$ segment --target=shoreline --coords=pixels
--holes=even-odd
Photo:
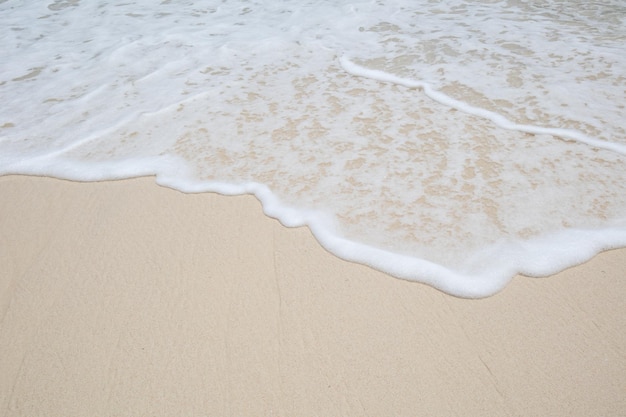
[[[493,296],[476,300],[455,298],[423,284],[397,279],[362,265],[344,261],[325,251],[305,227],[289,228],[264,215],[260,204],[253,196],[228,197],[210,193],[187,194],[157,185],[152,177],[107,182],[83,183],[42,177],[0,176],[1,260],[7,267],[0,277],[0,415],[371,415],[448,415],[454,412],[470,415],[617,415],[626,408],[626,317],[621,313],[626,295],[626,249],[606,251],[583,264],[546,278],[515,277],[503,290]]]

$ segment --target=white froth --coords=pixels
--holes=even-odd
[[[49,2],[0,1],[3,25],[0,29],[0,94],[4,101],[0,115],[0,173],[38,174],[88,181],[156,175],[159,183],[187,192],[213,191],[225,194],[254,194],[263,204],[264,212],[288,226],[308,225],[324,248],[345,259],[369,265],[401,278],[420,281],[460,296],[485,296],[500,290],[516,272],[536,277],[551,274],[586,260],[603,249],[626,246],[626,87],[626,8],[619,2],[592,4],[576,1],[504,2],[430,1],[365,2],[303,1],[264,2],[251,0],[159,2],[57,1]]]
[[[383,82],[388,82],[411,88],[421,88],[428,97],[440,103],[468,114],[484,118],[491,121],[496,125],[505,129],[520,131],[536,135],[550,135],[563,138],[575,140],[597,148],[605,149],[626,155],[626,144],[614,143],[601,140],[591,137],[574,130],[559,128],[542,127],[515,123],[500,114],[478,107],[473,106],[435,90],[426,82],[398,77],[392,74],[379,70],[371,69],[360,66],[352,62],[347,57],[342,57],[341,60],[342,67],[348,72],[354,75],[370,78]]]

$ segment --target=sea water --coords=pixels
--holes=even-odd
[[[542,277],[584,261],[604,249],[626,246],[626,4],[622,1],[587,2],[576,0],[510,1],[414,0],[368,1],[308,0],[151,1],[73,0],[36,1],[0,0],[0,174],[34,174],[86,181],[156,175],[158,183],[189,192],[252,193],[262,201],[265,212],[288,226],[308,225],[323,246],[343,259],[364,263],[398,277],[424,282],[458,296],[485,296],[500,290],[516,273]]]

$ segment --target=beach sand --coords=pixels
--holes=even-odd
[[[482,300],[458,299],[421,284],[399,280],[361,265],[345,262],[326,252],[305,228],[288,229],[262,213],[260,203],[252,196],[226,197],[213,194],[185,194],[156,185],[153,178],[95,183],[79,183],[38,177],[8,176],[0,178],[0,416],[313,416],[625,416],[626,407],[626,250],[607,251],[585,264],[544,279],[517,277],[500,293]]]

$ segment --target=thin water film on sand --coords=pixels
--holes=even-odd
[[[340,257],[369,264],[399,277],[418,280],[459,295],[480,296],[499,290],[514,274],[546,275],[583,261],[603,249],[626,245],[626,100],[626,7],[618,1],[593,4],[571,1],[518,2],[414,1],[342,3],[330,1],[269,3],[258,1],[135,2],[131,3],[64,1],[37,4],[8,0],[0,3],[6,23],[1,31],[0,91],[6,102],[0,115],[0,173],[39,173],[83,181],[157,174],[159,182],[187,191],[216,191],[226,193],[254,193],[263,201],[266,212],[289,225],[308,224],[322,244]]]

